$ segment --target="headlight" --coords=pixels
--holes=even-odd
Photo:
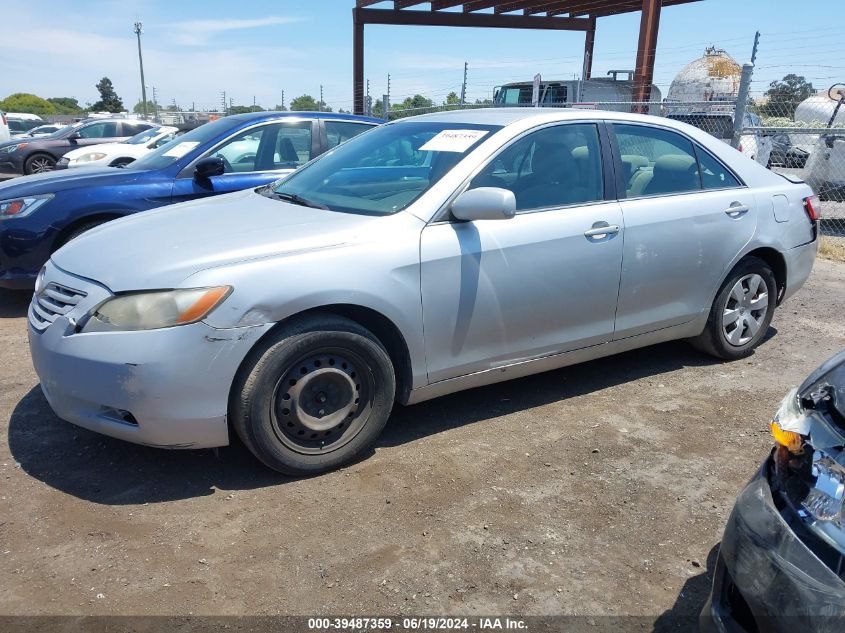
[[[97,152],[85,154],[76,159],[75,162],[79,163],[90,162],[101,160],[106,157],[106,153]]]
[[[11,218],[17,218],[27,216],[54,198],[54,194],[41,194],[43,195],[29,196],[12,199],[0,200],[0,220]]]
[[[822,451],[816,450],[813,455],[812,474],[815,480],[801,505],[810,528],[824,540],[841,551],[845,552],[845,468],[840,464]]]
[[[12,153],[27,146],[29,143],[18,143],[20,144],[9,145],[11,146],[0,147],[0,154],[7,154]]]
[[[229,286],[209,288],[183,289],[164,291],[141,292],[116,296],[100,305],[93,313],[82,328],[82,332],[127,331],[150,330],[194,323],[204,318],[228,296],[233,288]]]

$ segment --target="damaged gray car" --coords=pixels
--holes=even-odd
[[[740,495],[726,527],[717,560],[711,596],[702,613],[701,631],[794,632],[829,632],[845,630],[845,350],[818,367],[800,387],[789,392],[771,424],[776,445],[771,455]]]

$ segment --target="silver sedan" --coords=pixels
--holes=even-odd
[[[39,277],[29,316],[31,354],[46,398],[59,416],[82,427],[130,441],[171,449],[228,445],[231,428],[267,466],[291,474],[315,473],[340,466],[371,448],[396,402],[411,404],[452,392],[543,371],[673,339],[688,339],[702,351],[727,360],[747,357],[765,336],[776,307],[806,282],[817,252],[818,201],[808,186],[773,173],[700,130],[677,121],[623,113],[525,108],[446,112],[397,121],[355,137],[273,185],[135,215],[92,230],[56,252]]]

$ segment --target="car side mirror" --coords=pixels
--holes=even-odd
[[[225,164],[223,158],[216,156],[204,158],[197,162],[194,173],[194,179],[208,179],[213,176],[223,175],[225,172]]]
[[[74,140],[78,140],[82,138],[79,132],[74,132],[67,137],[67,139],[72,141]]]
[[[464,191],[453,203],[451,209],[452,215],[459,220],[467,221],[484,220],[498,220],[514,218],[516,210],[516,200],[513,192],[506,189],[494,187],[481,187]]]

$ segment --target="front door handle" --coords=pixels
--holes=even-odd
[[[748,206],[738,202],[733,202],[725,211],[726,214],[733,218],[737,218],[740,217],[749,211],[749,207]]]
[[[599,238],[599,239],[619,233],[620,227],[617,225],[611,225],[602,222],[594,224],[594,227],[584,232],[584,236],[591,238]]]

